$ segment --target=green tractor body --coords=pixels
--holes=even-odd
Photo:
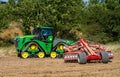
[[[33,31],[33,34],[32,35],[20,36],[16,36],[14,39],[15,46],[18,53],[18,56],[23,58],[27,58],[31,55],[36,55],[40,58],[42,58],[48,55],[52,57],[53,58],[57,57],[58,55],[62,55],[64,53],[63,48],[64,45],[70,45],[72,42],[68,40],[56,39],[54,39],[53,34],[53,28],[51,27],[35,27]]]

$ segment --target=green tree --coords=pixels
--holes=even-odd
[[[83,33],[83,37],[84,37],[90,40],[94,40],[100,42],[104,42],[104,43],[112,41],[116,41],[120,40],[120,1],[118,0],[89,0],[89,2],[88,3],[84,3],[83,0],[18,0],[18,2],[15,1],[17,0],[9,0],[7,4],[4,4],[0,5],[0,25],[1,29],[7,28],[10,22],[14,21],[22,23],[23,27],[23,30],[25,34],[30,34],[30,27],[33,26],[31,27],[38,25],[49,25],[54,27],[55,35],[62,38],[76,39],[79,38],[79,34],[76,33]]]
[[[104,12],[103,17],[100,22],[101,25],[103,25],[105,31],[111,39],[111,41],[115,41],[119,40],[120,32],[119,34],[120,27],[119,29],[120,24],[119,20],[120,22],[120,14],[119,16],[120,12],[119,8],[120,10],[120,5],[119,0],[105,0],[105,7],[106,5]]]
[[[53,25],[56,29],[54,30],[59,31],[60,31],[68,29],[68,31],[74,26],[78,24],[81,19],[80,18],[80,12],[83,6],[83,1],[81,0],[75,0],[77,1],[69,0],[45,0],[47,1],[43,0],[31,0],[27,1],[23,0],[22,2],[18,3],[16,8],[15,9],[13,13],[15,17],[16,15],[16,19],[22,20],[24,26],[25,32],[28,32],[30,26],[39,25],[37,24],[46,25]],[[63,27],[64,25],[64,29]]]
[[[8,0],[8,4],[12,6],[15,6],[15,0]]]

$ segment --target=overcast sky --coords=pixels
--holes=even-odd
[[[0,0],[6,2],[9,0]]]

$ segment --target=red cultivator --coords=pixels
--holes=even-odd
[[[105,50],[104,47],[100,46],[102,45],[95,44],[91,44],[86,42],[86,40],[80,39],[77,45],[73,46],[65,46],[64,49],[65,51],[64,56],[64,60],[65,62],[70,61],[76,61],[74,60],[78,61],[78,63],[84,64],[88,62],[86,61],[97,60],[102,61],[104,63],[108,63],[110,60],[111,59],[113,58],[113,55],[110,50]]]

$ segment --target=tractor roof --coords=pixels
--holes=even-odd
[[[44,26],[40,27],[42,26],[37,26],[37,28],[41,28],[48,29],[53,29],[53,27]]]

